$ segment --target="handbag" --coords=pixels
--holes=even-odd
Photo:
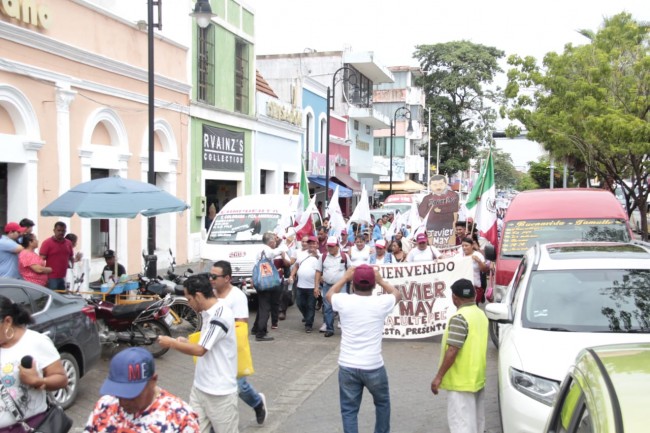
[[[47,407],[44,418],[40,421],[38,425],[34,427],[28,424],[29,420],[25,420],[22,412],[4,386],[0,382],[0,395],[4,403],[16,419],[18,424],[22,424],[23,430],[27,433],[67,433],[72,427],[73,421],[55,401],[47,393]]]
[[[31,430],[32,433],[66,433],[72,428],[73,421],[64,411],[62,407],[57,404],[48,394],[47,396],[48,406],[45,417],[36,427]]]
[[[248,322],[235,321],[235,330],[237,343],[238,361],[238,372],[237,377],[239,378],[252,375],[254,372],[253,364],[248,335]]]
[[[262,251],[260,260],[254,265],[252,273],[252,279],[254,288],[258,291],[263,291],[270,290],[276,287],[280,286],[281,282],[278,270],[273,264],[273,263]]]

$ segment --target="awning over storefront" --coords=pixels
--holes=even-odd
[[[329,189],[333,191],[335,190],[337,185],[339,188],[339,198],[348,198],[352,197],[352,190],[344,186],[337,183],[330,179],[329,184]],[[309,182],[314,183],[323,187],[325,187],[326,182],[324,177],[318,176],[308,176]]]
[[[399,182],[392,182],[392,190],[394,193],[401,192],[418,192],[427,188],[423,185],[411,180]],[[386,182],[375,185],[375,190],[382,191],[390,191],[390,183]]]
[[[341,172],[337,171],[335,176],[331,178],[335,180],[339,183],[351,189],[352,191],[360,193],[362,188],[360,183],[348,174]]]

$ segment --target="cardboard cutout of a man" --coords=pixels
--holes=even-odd
[[[418,208],[419,216],[424,219],[429,214],[426,224],[427,233],[429,237],[430,244],[439,247],[443,247],[455,244],[455,237],[454,228],[458,217],[459,205],[459,198],[458,194],[448,188],[447,179],[444,175],[435,175],[431,177],[429,188],[431,192],[425,196]]]

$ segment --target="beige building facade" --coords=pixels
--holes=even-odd
[[[54,223],[59,220],[68,223],[68,231],[79,235],[78,250],[83,252],[91,279],[97,278],[104,263],[102,252],[109,248],[117,251],[118,258],[130,274],[140,272],[143,266],[141,251],[146,248],[147,220],[141,217],[130,220],[100,220],[41,217],[40,210],[72,187],[92,179],[116,175],[135,180],[147,181],[148,157],[148,126],[147,31],[84,0],[0,0],[0,224],[28,217],[36,222],[36,233],[41,241],[51,236]],[[189,101],[190,89],[187,68],[188,47],[156,35],[155,42],[155,160],[156,182],[159,187],[187,202],[188,180]],[[158,268],[166,268],[169,248],[173,250],[179,263],[187,262],[188,217],[185,213],[159,216],[156,220],[156,245],[159,257]]]

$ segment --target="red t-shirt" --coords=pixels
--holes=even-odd
[[[51,279],[58,278],[65,278],[70,259],[72,259],[74,254],[72,244],[69,240],[64,238],[62,241],[56,241],[54,237],[50,237],[41,244],[39,254],[46,259],[47,266],[52,268],[52,272],[47,276]]]

